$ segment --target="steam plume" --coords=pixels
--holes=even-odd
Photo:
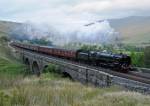
[[[112,44],[116,43],[116,40],[120,39],[120,37],[118,33],[111,27],[110,26],[108,21],[104,21],[100,22],[96,22],[88,25],[78,24],[69,24],[65,25],[61,24],[59,25],[41,24],[34,24],[30,22],[24,24],[20,27],[16,28],[11,32],[13,32],[12,34],[19,38],[27,40],[45,38],[53,42],[53,44],[58,45],[62,45],[70,43],[78,43],[103,44]]]

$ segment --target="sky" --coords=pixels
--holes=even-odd
[[[118,18],[126,17],[131,16],[141,16],[150,15],[150,0],[0,0],[0,20],[6,20],[20,22],[25,22],[29,21],[33,22],[37,22],[42,23],[40,22],[51,23],[78,23],[86,23],[94,21],[103,19]]]

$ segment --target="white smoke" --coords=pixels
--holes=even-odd
[[[55,32],[60,32],[56,34],[53,34],[54,36],[49,35],[48,38],[49,40],[53,40],[55,44],[59,44],[61,45],[71,43],[77,43],[75,42],[82,43],[99,44],[114,44],[119,38],[119,34],[110,26],[108,21],[105,21],[101,22],[97,22],[93,24],[88,26],[76,24],[77,25],[73,25],[63,26],[56,27],[54,28],[58,30]]]
[[[112,44],[116,43],[116,40],[118,40],[120,36],[119,35],[109,24],[109,22],[105,20],[105,21],[100,22],[96,22],[90,25],[84,25],[79,23],[77,24],[72,24],[74,23],[68,24],[58,24],[54,25],[46,24],[34,24],[30,22],[26,23],[21,29],[23,32],[22,37],[27,37],[30,39],[35,39],[35,38],[39,39],[44,37],[45,38],[53,42],[53,44],[58,45],[62,45],[60,46],[70,43],[81,43],[98,44]]]

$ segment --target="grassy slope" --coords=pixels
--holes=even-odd
[[[0,21],[0,33],[4,33],[7,34],[12,30],[10,29],[17,27],[15,26],[20,25],[20,23],[13,22],[5,21]]]
[[[4,99],[0,103],[1,106],[7,106],[11,105],[28,106],[78,106],[128,106],[149,106],[150,102],[150,96],[144,96],[138,93],[125,92],[119,91],[115,87],[107,88],[100,89],[92,87],[86,87],[78,83],[77,83],[62,79],[60,80],[52,80],[48,77],[44,77],[46,76],[44,74],[40,79],[35,77],[30,77],[22,79],[23,78],[18,78],[14,80],[11,80],[11,84],[7,85],[7,89],[1,90],[0,93],[0,99]]]

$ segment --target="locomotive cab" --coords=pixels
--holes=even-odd
[[[123,72],[127,73],[131,67],[131,57],[127,55],[121,54],[119,60],[118,58],[119,65],[117,65],[117,70]]]

